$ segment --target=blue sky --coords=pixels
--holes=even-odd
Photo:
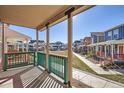
[[[114,26],[116,26],[120,24],[124,23],[124,6],[97,6],[89,10],[79,14],[74,17],[73,18],[73,41],[76,40],[78,40],[84,38],[86,36],[90,36],[90,32],[99,32],[104,31]],[[68,20],[64,21],[50,28],[50,42],[61,41],[65,43],[67,43],[67,21]],[[10,28],[22,33],[26,34],[27,35],[28,35],[34,39],[36,38],[35,34],[35,30],[22,27],[15,26],[11,25]],[[45,32],[40,32],[39,35],[39,39],[42,40],[46,40],[46,32],[44,31]]]

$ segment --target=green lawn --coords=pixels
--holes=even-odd
[[[124,85],[124,75],[118,75],[120,74],[112,75],[99,75],[98,73],[98,75],[111,80],[116,81],[120,83],[123,83]]]
[[[73,56],[73,67],[81,70],[84,71],[97,75],[111,80],[119,82],[124,84],[124,75],[118,75],[120,74],[112,75],[102,75],[98,74],[95,72],[88,66],[78,58],[74,55]],[[67,56],[67,51],[51,51],[50,53],[64,56]]]

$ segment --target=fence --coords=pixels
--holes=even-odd
[[[46,64],[46,54],[44,53],[38,52],[37,56],[38,54],[38,60],[37,58],[38,62],[38,66],[39,65],[45,68]]]
[[[3,69],[6,70],[10,68],[13,68],[23,66],[34,64],[35,64],[35,52],[22,52],[20,53],[7,53],[4,55],[5,59],[4,65]]]
[[[52,72],[64,80],[65,83],[69,82],[68,81],[68,65],[67,58],[65,57],[53,55],[49,55],[49,62],[48,67],[49,65],[49,71]]]

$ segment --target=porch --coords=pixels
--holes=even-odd
[[[67,63],[67,57],[54,55],[52,54],[49,55],[50,60],[49,61],[49,66],[48,70],[45,69],[46,61],[45,59],[46,55],[45,53],[38,52],[38,58],[36,58],[35,52],[28,52],[22,53],[23,52],[19,53],[11,53],[5,54],[5,58],[6,60],[4,66],[4,71],[0,72],[0,87],[3,88],[65,88],[69,87],[68,84],[68,76],[67,72],[68,68]],[[91,87],[73,78],[72,81],[72,85],[73,87],[82,88],[87,88]],[[38,60],[38,63],[36,63],[36,60]]]
[[[103,65],[114,64],[119,66],[123,66],[124,64],[124,40],[123,39],[121,40],[112,40],[104,42],[102,42],[94,44],[89,45],[90,49],[88,50],[91,50],[93,55],[93,57],[99,64]]]
[[[1,71],[0,74],[4,74],[0,76],[7,76],[5,77],[1,77],[1,85],[6,84],[2,82],[10,82],[14,84],[10,86],[19,87],[68,87],[72,87],[72,38],[72,24],[73,22],[72,17],[77,14],[81,12],[83,12],[95,6],[91,5],[84,5],[80,6],[76,5],[72,5],[63,6],[65,5],[60,5],[58,6],[0,6],[0,17],[1,15],[0,21],[2,26],[1,30],[2,34],[2,51],[1,70],[6,71],[4,72]],[[5,50],[6,46],[5,45],[5,24],[10,24],[29,28],[37,30],[36,31],[36,51],[32,52],[24,52],[6,53]],[[49,53],[49,40],[50,42],[49,35],[49,28],[65,20],[67,19],[68,23],[68,56],[66,57],[59,56],[57,55],[53,55]],[[43,30],[46,30],[46,44],[45,53],[42,53],[38,51],[38,44],[39,36],[38,38],[39,32],[45,31]],[[25,69],[25,70],[16,74],[12,75],[9,72],[9,70],[21,67],[28,66],[31,65],[36,66],[34,67]],[[60,78],[63,81],[59,82],[58,83],[56,76]],[[39,70],[39,66],[43,69],[44,70]],[[50,75],[52,74],[50,73],[54,73],[54,77]],[[29,82],[31,83],[29,85],[28,81]]]
[[[57,78],[55,78],[53,74],[48,74],[47,71],[42,70],[40,67],[35,67],[31,65],[29,66],[25,66],[12,69],[11,69],[6,72],[1,72],[0,75],[0,87],[3,88],[3,87],[8,88],[6,87],[11,88],[65,88],[68,86],[64,84],[61,82],[63,81],[57,80]]]

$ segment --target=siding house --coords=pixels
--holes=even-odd
[[[97,43],[105,41],[104,40],[104,32],[91,32],[92,42],[93,43]]]
[[[124,63],[124,24],[121,24],[121,25],[113,27],[114,28],[109,29],[104,32],[98,33],[91,33],[92,38],[92,42],[94,42],[89,46],[93,52],[96,56],[99,62],[100,60],[101,62],[101,59],[105,61],[103,62],[107,62],[104,64],[113,63]],[[104,60],[106,59],[107,61]],[[109,58],[109,63],[108,61]]]
[[[121,25],[114,27],[104,32],[104,37],[105,41],[112,40],[117,40],[124,39],[124,24],[121,24]]]

